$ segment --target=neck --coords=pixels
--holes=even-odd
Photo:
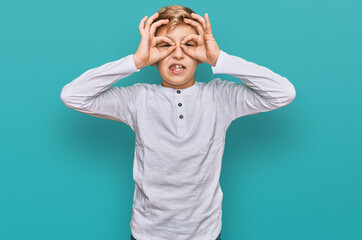
[[[161,86],[175,89],[182,89],[190,87],[194,85],[195,84],[195,80],[193,79],[183,84],[179,85],[177,85],[171,84],[163,80],[162,81]]]

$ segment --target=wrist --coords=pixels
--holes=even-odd
[[[141,69],[142,67],[142,66],[137,54],[133,54],[133,57],[134,63],[137,69]]]
[[[218,53],[217,53],[215,58],[213,60],[211,64],[214,68],[216,64],[220,54],[220,50],[218,50]]]

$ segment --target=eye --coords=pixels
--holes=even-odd
[[[170,44],[166,43],[158,45],[161,47],[167,47],[172,46]],[[189,46],[190,47],[194,47],[198,45],[194,43],[187,43],[185,45]]]
[[[186,43],[185,45],[192,47],[196,46],[196,44],[192,43]]]
[[[158,48],[161,47],[169,47],[170,45],[170,44],[163,42],[165,43],[161,43],[155,46]]]

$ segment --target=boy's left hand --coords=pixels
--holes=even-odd
[[[194,40],[197,44],[197,48],[188,48],[182,44],[181,47],[186,54],[193,58],[202,62],[205,62],[213,66],[215,66],[219,56],[220,50],[212,34],[210,21],[207,12],[205,15],[205,19],[198,14],[192,13],[192,17],[198,20],[199,22],[192,20],[193,19],[184,18],[184,22],[193,26],[197,29],[199,35],[193,34],[188,36],[180,42],[183,44],[190,40]]]

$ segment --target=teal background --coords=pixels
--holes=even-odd
[[[268,1],[107,1],[23,1],[2,3],[0,8],[1,44],[1,95],[0,228],[0,240],[58,240],[63,239],[112,240],[129,239],[134,186],[133,176],[134,132],[125,124],[90,116],[68,108],[60,101],[61,88],[87,70],[136,52],[140,38],[138,24],[145,15],[150,16],[163,6],[177,4],[189,7],[199,14],[209,13],[214,36],[222,50],[268,68],[290,80],[296,88],[296,99],[284,108],[239,118],[232,123],[227,132],[221,176],[222,189],[224,194],[222,240],[313,240],[362,239],[362,155],[361,106],[362,2],[357,0],[339,1],[316,0],[298,1],[284,0]],[[149,66],[119,82],[115,86],[127,86],[138,82],[161,83],[157,68]],[[236,82],[241,81],[229,75],[213,75],[210,66],[204,63],[197,69],[196,80],[207,82],[217,77]]]

